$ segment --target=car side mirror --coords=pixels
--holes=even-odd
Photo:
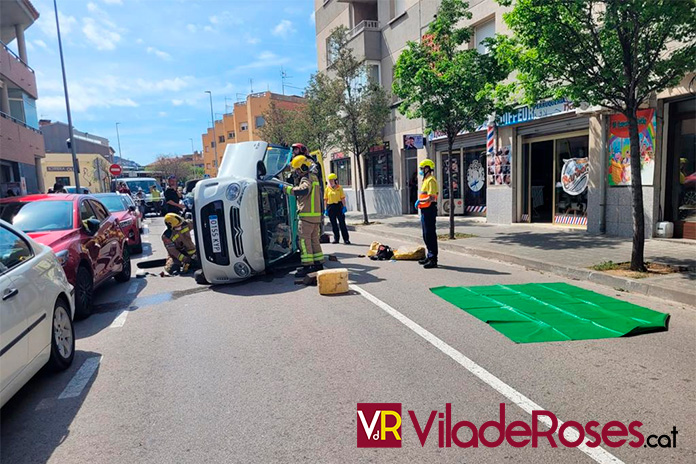
[[[99,220],[94,218],[91,218],[84,221],[85,228],[89,235],[95,235],[99,230],[100,225],[100,221]]]
[[[131,205],[127,207],[130,212],[134,212],[136,211],[136,207],[132,205]]]

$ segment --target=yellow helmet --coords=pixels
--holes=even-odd
[[[421,168],[428,167],[432,170],[434,171],[435,169],[435,165],[432,159],[425,159],[424,160],[420,162],[419,167]]]
[[[164,221],[168,228],[175,228],[182,224],[184,222],[184,218],[174,213],[167,213],[164,218]]]
[[[304,171],[307,171],[311,165],[311,162],[306,156],[302,155],[298,155],[293,158],[291,162],[291,165],[293,169],[300,169]]]
[[[328,180],[337,180],[337,174],[333,173],[330,173],[328,176]]]

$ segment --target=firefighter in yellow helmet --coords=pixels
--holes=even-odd
[[[174,213],[169,213],[165,215],[164,221],[167,228],[162,235],[162,240],[167,250],[168,256],[165,266],[165,271],[170,274],[185,273],[198,267],[196,249],[190,235],[192,228],[192,223],[186,220],[181,216]]]
[[[280,186],[289,195],[295,195],[297,199],[299,222],[299,233],[301,252],[301,260],[302,268],[296,272],[296,277],[304,277],[309,273],[323,269],[324,256],[320,245],[320,235],[322,214],[321,210],[322,196],[320,184],[316,175],[312,170],[312,161],[306,156],[307,148],[300,144],[294,144],[293,149],[294,157],[291,162],[291,166],[299,180],[298,185],[294,187],[288,186]]]
[[[423,182],[420,191],[419,198],[416,202],[416,208],[420,209],[422,230],[423,237],[427,250],[427,255],[425,259],[418,261],[425,269],[436,268],[438,265],[438,248],[436,227],[437,203],[439,189],[437,181],[434,176],[435,166],[434,162],[430,159],[425,159],[419,163],[420,173],[423,177]]]

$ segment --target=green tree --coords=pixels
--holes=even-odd
[[[461,0],[442,0],[435,20],[431,22],[421,42],[409,42],[397,61],[394,72],[393,92],[403,100],[399,107],[400,112],[410,118],[424,118],[426,132],[443,131],[446,135],[448,143],[448,152],[451,153],[454,140],[462,130],[473,132],[490,117],[505,100],[505,87],[498,83],[507,77],[509,70],[495,53],[480,54],[475,48],[468,49],[464,47],[472,38],[472,29],[458,26],[462,20],[471,18],[467,3]],[[452,240],[455,236],[453,186],[451,163],[448,163],[449,221],[449,235]]]
[[[369,223],[365,199],[362,157],[369,149],[381,140],[383,128],[390,118],[389,99],[385,91],[378,82],[369,77],[366,67],[356,59],[349,45],[349,38],[347,28],[341,26],[333,30],[329,38],[329,45],[332,57],[326,77],[326,85],[322,87],[322,98],[326,96],[326,102],[333,108],[325,123],[329,124],[335,137],[335,143],[345,152],[352,153],[356,161],[360,196],[363,213],[363,223]]]
[[[299,119],[301,115],[299,111],[280,108],[275,102],[271,102],[269,108],[263,115],[265,123],[260,129],[261,138],[269,143],[288,146],[297,141],[297,134],[299,123]]]
[[[519,73],[518,78],[527,101],[550,96],[566,97],[577,103],[582,102],[603,106],[624,115],[628,121],[630,144],[630,158],[633,217],[633,245],[631,259],[631,270],[644,271],[644,216],[638,124],[636,111],[653,94],[678,83],[687,72],[694,70],[696,51],[696,2],[692,0],[515,0],[513,10],[503,16],[515,36],[508,39],[500,38],[500,50],[513,57]],[[498,0],[501,5],[510,6],[514,0]]]
[[[304,96],[306,100],[306,105],[296,123],[296,134],[299,140],[307,146],[310,151],[319,150],[325,155],[336,142],[336,113],[335,102],[340,96],[340,89],[336,81],[329,78],[326,74],[318,73],[312,75],[305,90]]]

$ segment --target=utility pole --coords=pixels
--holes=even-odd
[[[215,123],[213,109],[212,92],[208,90],[204,93],[208,93],[210,97],[210,103],[211,119],[213,132],[214,154],[215,152],[214,166],[217,170],[218,166],[218,156],[217,147],[218,143],[215,128]]]
[[[191,141],[192,153],[192,154],[195,153],[194,144],[193,139],[191,138],[188,139]]]
[[[116,128],[118,145],[119,153],[119,158],[121,163],[123,160],[122,156],[120,140],[120,136],[118,127],[120,123],[118,122],[116,122]],[[112,164],[114,164],[113,155],[113,153],[111,156],[111,160]]]
[[[54,7],[56,22],[57,34],[62,73],[68,122],[69,136],[72,155],[73,170],[75,178],[75,183],[76,191],[80,192],[80,182],[79,178],[80,170],[76,152],[76,148],[74,138],[73,127],[69,101],[68,89],[66,75],[63,53],[59,22],[57,5],[56,0],[54,0]]]

